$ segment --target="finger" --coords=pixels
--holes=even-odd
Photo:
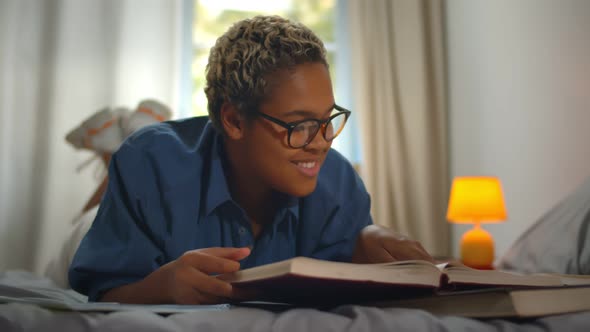
[[[210,248],[206,248],[197,250],[200,252],[206,253],[210,255],[229,259],[236,260],[240,260],[250,255],[251,250],[247,247],[236,248],[232,247],[214,247]]]
[[[422,260],[433,261],[429,254],[424,250],[418,242],[412,241],[404,241],[407,242],[403,245],[389,241],[385,241],[383,244],[384,249],[392,256],[397,260]]]
[[[416,258],[410,258],[412,259],[416,259],[425,260],[434,263],[434,259],[432,257],[422,246],[419,242],[413,240],[414,244],[414,250],[411,254]]]
[[[236,261],[228,259],[210,255],[206,253],[197,251],[192,251],[186,253],[182,255],[179,259],[182,264],[187,265],[205,273],[214,274],[234,272],[239,270],[240,264]]]
[[[192,289],[188,289],[183,291],[179,294],[174,297],[174,301],[176,304],[187,305],[191,305],[200,304],[201,302],[201,297],[200,293],[196,290]]]
[[[423,260],[426,260],[432,263],[435,263],[435,261],[433,257],[424,249],[422,245],[419,242],[417,243],[419,251],[422,253]]]
[[[232,293],[232,287],[230,283],[224,281],[208,275],[202,272],[195,269],[193,269],[189,272],[182,276],[183,282],[201,293],[205,293],[211,295],[219,297],[231,297]]]
[[[369,263],[383,263],[392,262],[398,260],[397,258],[384,248],[380,246],[374,246],[367,250],[366,256]]]
[[[226,303],[228,302],[225,298],[207,294],[201,292],[196,289],[189,288],[185,290],[180,294],[178,296],[174,301],[178,304],[190,305],[201,304],[209,304]]]
[[[231,302],[230,297],[225,296],[221,296],[207,293],[206,291],[200,290],[196,290],[199,304],[214,304],[227,303]]]
[[[385,250],[389,252],[391,256],[392,256],[397,260],[410,260],[421,259],[422,255],[418,254],[415,250],[414,248],[410,248],[407,246],[401,246],[397,245],[393,246],[389,246],[385,245]]]

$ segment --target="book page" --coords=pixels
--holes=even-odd
[[[437,263],[436,265],[441,271],[452,268],[456,269],[473,270],[477,270],[472,268],[465,265],[458,260],[449,260],[445,261],[442,261]]]
[[[435,266],[434,264],[428,261],[422,260],[404,260],[402,261],[397,261],[385,263],[371,264],[360,264],[362,265],[391,266]]]
[[[543,287],[562,286],[563,284],[560,278],[554,275],[540,274],[524,274],[513,272],[494,270],[481,270],[473,269],[463,265],[450,264],[443,269],[443,273],[447,275],[449,284],[468,284],[484,286],[486,285],[495,286],[514,286],[537,287]]]
[[[507,285],[540,287],[547,286],[571,286],[590,285],[590,276],[584,275],[573,275],[550,273],[542,273],[528,274],[511,271],[499,270],[478,270],[467,266],[458,261],[450,261],[436,265],[438,268],[449,277],[449,282],[459,282],[496,285]]]

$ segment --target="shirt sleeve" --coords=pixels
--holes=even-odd
[[[322,225],[316,246],[310,257],[327,260],[351,262],[352,256],[357,238],[363,228],[373,223],[370,211],[371,200],[360,177],[347,160],[341,161],[342,167],[329,166],[328,171],[332,173],[328,178],[329,182],[323,189],[323,197],[317,197],[319,201],[315,211],[324,208],[326,214],[321,217],[323,223],[318,220],[314,221]]]
[[[150,230],[145,220],[147,211],[144,194],[151,189],[149,181],[156,178],[139,149],[125,143],[113,157],[109,166],[109,183],[96,217],[90,229],[81,242],[70,266],[68,276],[71,287],[78,292],[88,295],[90,301],[97,301],[106,290],[141,280],[161,265],[164,257],[161,248],[157,245],[158,241]]]

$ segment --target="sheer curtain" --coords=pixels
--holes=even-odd
[[[58,248],[72,222],[97,185],[91,170],[78,175],[76,167],[91,156],[88,152],[76,151],[64,141],[65,134],[98,109],[107,106],[121,106],[134,107],[143,98],[156,98],[169,105],[177,105],[176,93],[180,63],[180,32],[181,2],[164,0],[2,0],[0,4],[0,170],[0,270],[19,268],[40,272],[48,259]]]
[[[449,251],[449,228],[445,221],[445,212],[449,185],[446,102],[443,39],[442,0],[349,0],[350,29],[352,52],[353,88],[355,100],[355,109],[359,116],[363,154],[362,174],[368,189],[372,196],[372,211],[375,222],[409,235],[423,244],[427,250],[436,255],[447,255]]]

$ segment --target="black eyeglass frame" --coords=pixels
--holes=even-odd
[[[332,141],[335,138],[340,134],[341,130],[329,140],[326,137],[326,132],[327,124],[332,121],[336,117],[345,114],[344,124],[343,128],[346,123],[351,113],[352,112],[342,107],[334,104],[333,108],[339,112],[331,116],[326,120],[312,119],[305,119],[293,122],[288,123],[262,112],[256,110],[256,114],[288,130],[288,144],[291,148],[296,149],[303,148],[313,141],[319,131],[322,131],[323,138],[328,142]],[[291,135],[294,130],[299,124],[310,121],[314,121],[318,123],[318,130],[312,135],[307,140],[304,145],[298,147],[294,147],[291,143]]]

